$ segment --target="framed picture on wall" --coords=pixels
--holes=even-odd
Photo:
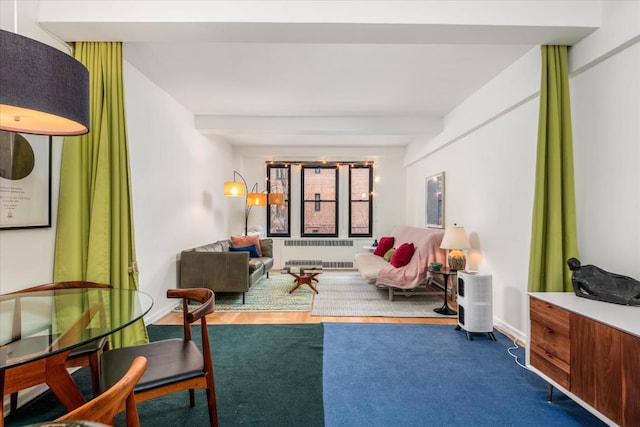
[[[431,228],[444,228],[444,219],[445,175],[444,171],[426,178],[425,184],[425,198],[426,204],[425,209],[426,223],[426,227]]]
[[[39,228],[51,226],[51,136],[34,135],[0,131],[0,229]]]

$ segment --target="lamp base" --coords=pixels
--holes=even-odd
[[[451,250],[448,257],[448,263],[451,270],[457,271],[464,270],[466,265],[466,259],[463,252],[459,250]]]

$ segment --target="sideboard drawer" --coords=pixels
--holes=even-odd
[[[570,312],[547,302],[542,301],[532,297],[530,300],[530,319],[548,327],[557,334],[569,336],[570,324]]]
[[[555,381],[563,387],[570,390],[570,365],[548,354],[543,350],[533,344],[532,343],[530,351],[530,364]]]
[[[546,354],[558,359],[567,364],[570,364],[571,360],[570,354],[571,342],[569,333],[563,329],[559,331],[545,324],[532,320],[531,323],[531,343],[537,347]]]
[[[531,321],[530,340],[530,364],[554,380],[563,387],[570,388],[571,368],[570,312],[553,305],[531,297],[530,302],[530,317]]]

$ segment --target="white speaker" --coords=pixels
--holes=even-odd
[[[458,318],[458,326],[456,329],[463,329],[467,334],[467,339],[472,340],[472,333],[488,333],[489,337],[495,341],[493,333],[492,294],[492,276],[488,274],[484,274],[472,272],[460,271],[457,274],[458,284],[457,288]]]

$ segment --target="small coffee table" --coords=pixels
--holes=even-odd
[[[316,287],[313,282],[315,281],[317,283],[319,281],[317,277],[318,275],[322,274],[322,268],[315,266],[302,266],[298,267],[286,266],[282,270],[295,278],[295,285],[288,291],[291,293],[298,289],[301,285],[306,284],[317,294],[319,293]]]

